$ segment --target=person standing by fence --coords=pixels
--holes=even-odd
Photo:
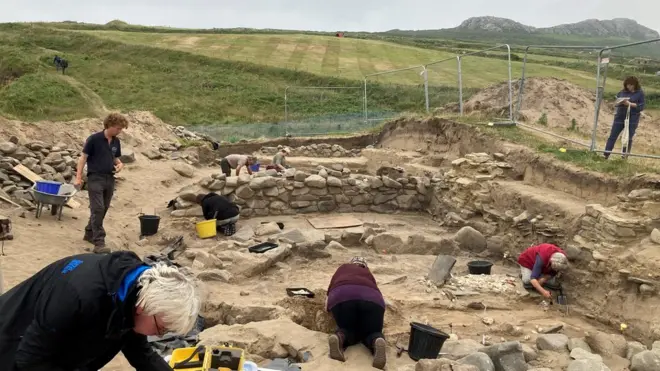
[[[627,137],[627,143],[623,143],[623,152],[627,153],[631,153],[632,142],[640,120],[641,114],[645,106],[645,96],[638,79],[634,76],[630,76],[625,79],[623,83],[623,88],[617,95],[617,100],[616,111],[610,134],[606,144],[604,156],[606,159],[610,157],[611,152],[614,147],[619,136],[625,130],[625,123],[629,114],[628,135],[622,135],[622,141]]]

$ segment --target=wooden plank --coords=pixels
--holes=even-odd
[[[44,179],[32,171],[28,168],[21,164],[17,165],[12,169],[20,175],[34,183],[40,180]],[[65,205],[73,209],[80,208],[81,204],[72,198],[70,198]]]
[[[359,226],[363,225],[362,221],[352,216],[344,215],[339,216],[325,216],[313,218],[307,218],[307,220],[314,228],[319,229],[324,229],[345,228]]]

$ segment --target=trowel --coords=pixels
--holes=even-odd
[[[563,291],[563,287],[561,285],[559,288],[559,294],[557,297],[557,304],[559,305],[563,305],[565,308],[566,315],[569,315],[569,308],[567,298]]]

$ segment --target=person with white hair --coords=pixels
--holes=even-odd
[[[337,332],[329,337],[329,354],[332,359],[345,362],[344,352],[347,347],[361,343],[369,349],[373,356],[372,367],[384,370],[386,363],[386,342],[382,333],[384,321],[385,305],[384,299],[370,270],[365,259],[361,257],[355,257],[347,264],[341,265],[334,274],[329,285],[326,306],[326,310],[331,313],[338,327]]]
[[[147,340],[147,336],[161,336],[167,333],[185,335],[194,327],[201,305],[198,282],[176,267],[160,262],[150,265],[143,262],[134,252],[120,251],[109,254],[83,254],[66,257],[48,265],[34,275],[0,296],[0,363],[5,371],[65,371],[76,370],[93,371],[100,370],[121,351],[132,367],[139,371],[172,371],[164,359],[154,352]]]
[[[546,285],[556,285],[555,279],[558,273],[568,269],[568,260],[565,252],[560,248],[552,244],[546,243],[530,247],[521,253],[518,259],[518,263],[521,268],[521,278],[524,285],[530,285],[546,298],[551,298],[551,293],[543,287]]]

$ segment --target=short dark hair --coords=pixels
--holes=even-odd
[[[203,200],[206,196],[206,194],[198,194],[196,197],[195,201],[197,204],[201,204]]]
[[[624,90],[628,90],[627,86],[629,85],[633,85],[635,87],[635,91],[640,90],[641,88],[641,86],[637,77],[633,76],[629,76],[624,80],[623,85]]]

